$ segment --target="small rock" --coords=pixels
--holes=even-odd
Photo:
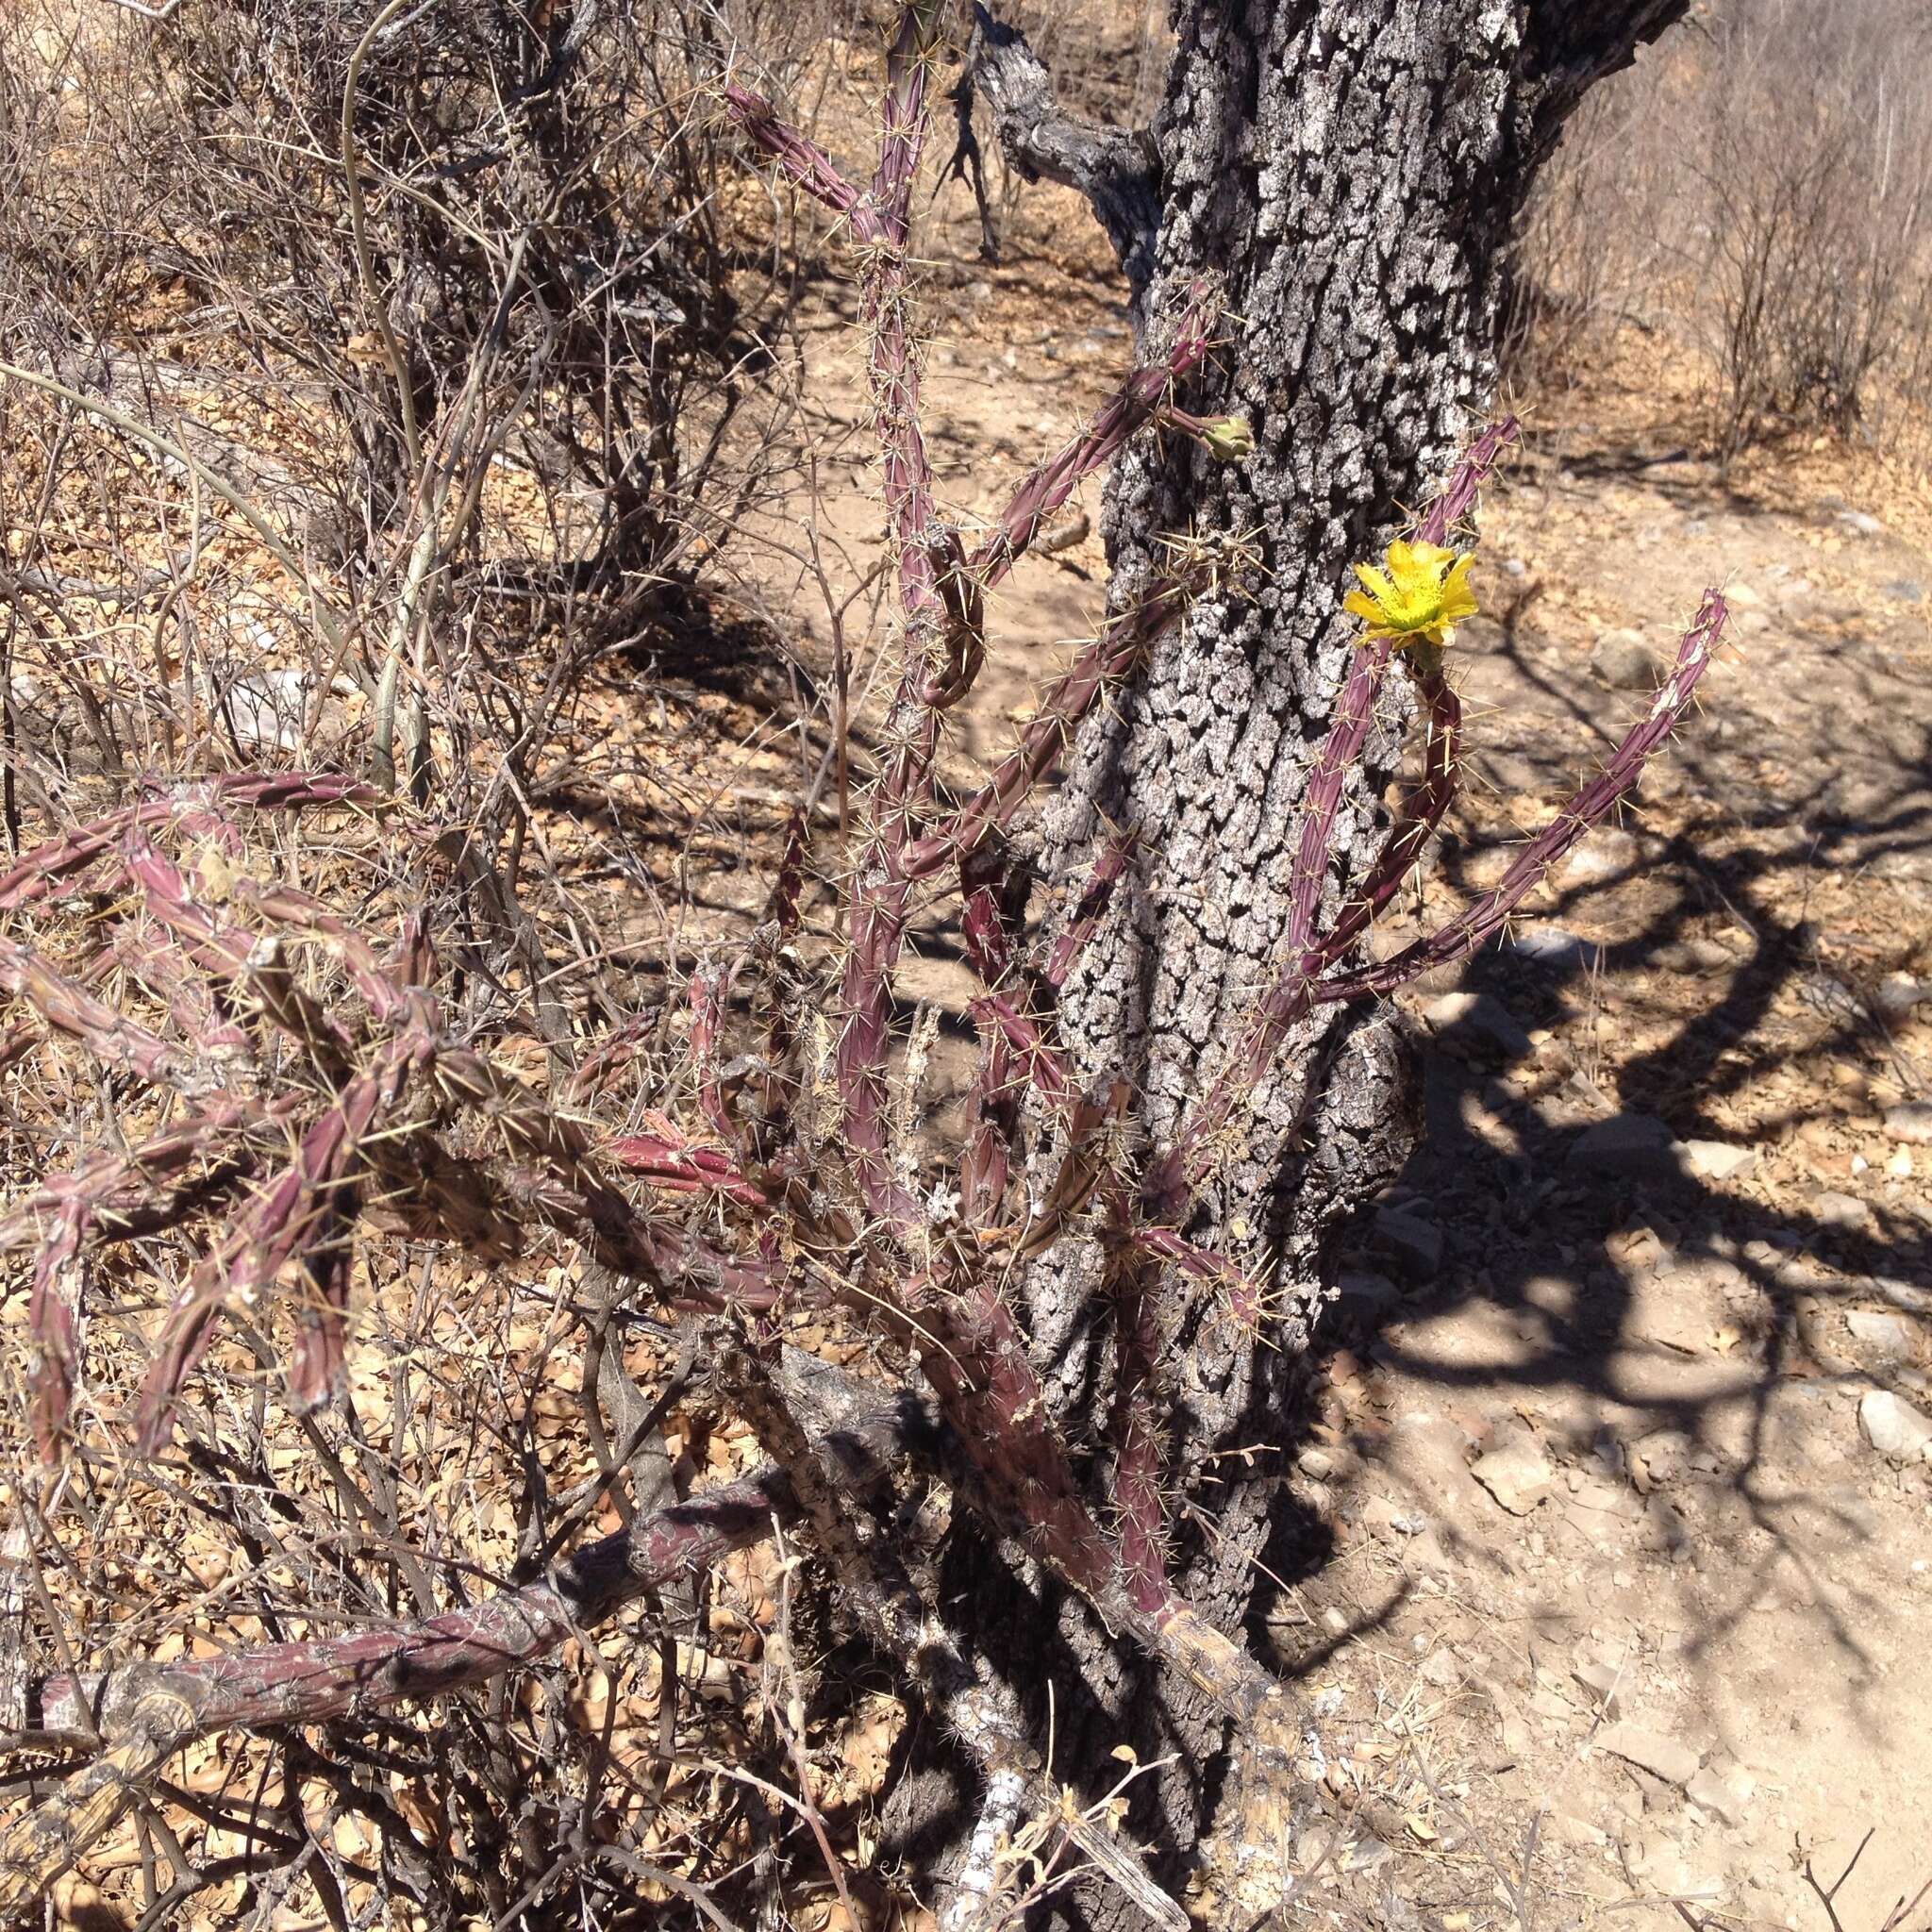
[[[1887,1390],[1868,1391],[1858,1406],[1858,1422],[1861,1434],[1873,1449],[1895,1463],[1932,1462],[1932,1419]]]
[[[1697,1774],[1701,1765],[1700,1756],[1672,1737],[1624,1722],[1612,1723],[1597,1734],[1596,1745],[1674,1785],[1683,1787]]]
[[[1635,835],[1624,829],[1599,827],[1587,834],[1572,852],[1560,871],[1560,882],[1571,885],[1599,884],[1630,872],[1641,862],[1642,847]]]
[[[1400,1289],[1386,1274],[1367,1270],[1344,1270],[1338,1279],[1335,1305],[1336,1315],[1342,1323],[1365,1328],[1377,1328],[1401,1300]]]
[[[1924,599],[1925,593],[1924,585],[1916,579],[1896,579],[1885,582],[1881,587],[1882,592],[1888,596],[1907,603],[1918,603]]]
[[[1508,949],[1521,958],[1556,968],[1576,968],[1590,964],[1601,949],[1596,942],[1583,939],[1555,924],[1541,924],[1524,926],[1513,934],[1508,942]]]
[[[1878,518],[1867,512],[1852,509],[1839,511],[1838,520],[1850,534],[1860,537],[1874,537],[1882,533],[1884,525]]]
[[[1683,1142],[1692,1173],[1700,1177],[1720,1180],[1744,1177],[1752,1172],[1757,1162],[1756,1149],[1715,1141],[1693,1139]]]
[[[1675,1430],[1659,1430],[1633,1445],[1630,1454],[1632,1477],[1640,1491],[1648,1493],[1654,1490],[1668,1487],[1681,1480],[1689,1464],[1691,1445],[1687,1436]]]
[[[1921,1004],[1932,998],[1932,982],[1905,972],[1895,972],[1885,976],[1874,990],[1874,1004],[1885,1018],[1895,1021],[1904,1019]]]
[[[1729,970],[1738,963],[1735,949],[1718,940],[1704,936],[1692,936],[1684,942],[1687,954],[1701,972],[1713,973]]]
[[[1914,1353],[1915,1325],[1899,1314],[1880,1311],[1852,1310],[1845,1315],[1846,1325],[1853,1338],[1882,1364],[1888,1365],[1909,1360]]]
[[[1892,1141],[1908,1145],[1932,1146],[1932,1103],[1916,1102],[1904,1104],[1888,1108],[1883,1117],[1885,1132]]]
[[[1869,1219],[1870,1211],[1866,1204],[1858,1198],[1836,1191],[1824,1190],[1814,1196],[1810,1204],[1813,1216],[1823,1226],[1851,1229],[1862,1227]]]
[[[1321,1621],[1324,1628],[1330,1636],[1340,1637],[1347,1635],[1350,1626],[1348,1617],[1336,1607],[1331,1606],[1322,1610]]]
[[[1385,1542],[1419,1537],[1430,1526],[1425,1517],[1383,1496],[1371,1496],[1362,1507],[1362,1522],[1371,1534]]]
[[[1573,1675],[1589,1695],[1592,1704],[1607,1716],[1614,1717],[1623,1707],[1624,1673],[1618,1667],[1600,1659],[1586,1659],[1574,1667]]]
[[[1743,1807],[1740,1800],[1728,1785],[1710,1769],[1705,1767],[1685,1783],[1685,1792],[1690,1801],[1726,1824],[1735,1827],[1741,1824]]]
[[[1638,1113],[1623,1113],[1601,1122],[1585,1130],[1571,1146],[1565,1161],[1566,1168],[1627,1179],[1675,1180],[1683,1176],[1688,1157],[1664,1122]]]
[[[1407,1208],[1384,1208],[1375,1215],[1374,1245],[1387,1256],[1404,1277],[1416,1283],[1433,1279],[1441,1267],[1444,1250],[1443,1235],[1436,1223],[1418,1209]]]
[[[1462,1681],[1463,1672],[1453,1652],[1445,1648],[1434,1650],[1421,1666],[1419,1674],[1423,1680],[1439,1689],[1450,1689]]]
[[[1507,1512],[1519,1516],[1527,1515],[1555,1491],[1556,1474],[1535,1435],[1519,1424],[1501,1434],[1496,1446],[1476,1460],[1471,1473]]]
[[[1332,1477],[1336,1468],[1336,1458],[1330,1451],[1318,1445],[1310,1445],[1301,1450],[1296,1458],[1296,1467],[1305,1475],[1314,1480],[1324,1481]]]
[[[1485,992],[1456,991],[1441,996],[1424,1010],[1424,1020],[1437,1035],[1452,1033],[1463,1040],[1491,1049],[1507,1058],[1526,1058],[1533,1049],[1528,1034],[1498,999]]]
[[[1590,652],[1589,668],[1601,682],[1614,690],[1652,690],[1658,684],[1663,672],[1663,660],[1654,646],[1635,628],[1620,628],[1606,632]]]
[[[289,669],[273,668],[234,678],[220,693],[220,708],[237,741],[245,747],[256,748],[270,745],[291,750],[300,746],[310,680],[305,673]]]

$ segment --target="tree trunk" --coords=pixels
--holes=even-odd
[[[1569,6],[1491,0],[1176,0],[1177,41],[1150,161],[1145,139],[1088,127],[1054,108],[1045,75],[1016,35],[981,13],[973,68],[1012,162],[1081,188],[1115,241],[1143,334],[1157,341],[1201,275],[1218,276],[1231,339],[1180,400],[1202,416],[1244,415],[1255,433],[1251,457],[1223,464],[1182,437],[1141,441],[1115,469],[1106,507],[1115,604],[1124,606],[1174,536],[1253,541],[1261,568],[1199,606],[1115,706],[1092,720],[1045,837],[1047,875],[1076,891],[1105,824],[1139,828],[1142,857],[1064,996],[1061,1025],[1088,1076],[1130,1073],[1155,1145],[1213,1076],[1279,961],[1304,779],[1359,628],[1341,611],[1352,563],[1377,555],[1491,408],[1505,249],[1539,163],[1582,92],[1684,11],[1686,0]],[[1391,1021],[1319,1008],[1229,1144],[1194,1238],[1273,1275],[1279,1321],[1260,1349],[1204,1298],[1166,1338],[1174,1574],[1185,1593],[1234,1633],[1251,1617],[1262,1550],[1278,1524],[1293,1361],[1306,1343],[1334,1233],[1398,1169],[1409,1143],[1409,1079]],[[1134,1786],[1133,1828],[1180,1884],[1212,1819],[1227,1760],[1227,1723],[1189,1686],[1162,1679],[1075,1600],[1016,1575],[980,1545],[955,1552],[955,1584],[981,1613],[1006,1590],[980,1640],[1043,1717],[1052,1684],[1057,1774],[1091,1797],[1119,1775],[1114,1747],[1177,1761]],[[1087,1279],[1042,1274],[1027,1287],[1036,1358],[1073,1441],[1106,1441],[1110,1351]],[[1374,855],[1400,719],[1391,717],[1362,790],[1343,803],[1331,858],[1330,895]],[[1122,1900],[1094,1891],[1045,1908],[1093,1926],[1138,1923]],[[1159,208],[1155,237],[1124,233],[1141,200]]]

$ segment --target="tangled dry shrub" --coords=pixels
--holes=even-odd
[[[1006,838],[1081,724],[1241,551],[1183,543],[1074,656],[980,791],[951,797],[935,770],[946,713],[969,692],[989,651],[986,601],[1053,514],[1134,436],[1158,427],[1239,458],[1246,425],[1189,417],[1172,386],[1217,345],[1210,292],[1158,325],[1159,353],[973,538],[939,514],[923,438],[908,248],[912,190],[930,119],[933,8],[902,14],[888,57],[876,168],[862,186],[747,88],[725,89],[729,116],[784,176],[833,212],[857,253],[895,587],[896,687],[843,850],[799,818],[748,943],[689,973],[673,1031],[601,991],[558,1025],[554,964],[483,920],[470,830],[438,795],[308,770],[140,782],[119,805],[27,850],[0,882],[21,1189],[0,1234],[27,1273],[28,1321],[6,1328],[16,1381],[0,1686],[14,1747],[42,1754],[39,1791],[0,1834],[0,1904],[20,1910],[133,1815],[147,1925],[216,1886],[251,1911],[300,1893],[341,1924],[384,1909],[437,1924],[669,1901],[699,1919],[856,1882],[824,1814],[824,1759],[858,1671],[824,1671],[808,1698],[787,1652],[790,1560],[771,1570],[744,1624],[768,1680],[723,1721],[675,1690],[731,1629],[696,1593],[732,1551],[799,1529],[841,1607],[843,1640],[968,1746],[985,1774],[979,1830],[949,1892],[951,1924],[1090,1859],[1163,1924],[1184,1924],[1118,1831],[1118,1787],[1077,1803],[1054,1787],[1016,1687],[983,1673],[900,1529],[931,1481],[1226,1710],[1241,1737],[1215,1858],[1229,1900],[1278,1905],[1306,1717],[1292,1693],[1177,1593],[1165,1570],[1167,1340],[1201,1306],[1260,1342],[1270,1322],[1266,1282],[1190,1238],[1191,1208],[1262,1082],[1314,1006],[1377,997],[1493,937],[1546,871],[1625,798],[1696,692],[1725,615],[1707,592],[1665,683],[1613,756],[1463,915],[1378,965],[1356,950],[1441,822],[1460,774],[1463,716],[1442,658],[1452,557],[1514,425],[1479,436],[1363,599],[1366,625],[1304,801],[1292,915],[1273,981],[1177,1134],[1148,1145],[1125,1077],[1083,1090],[1057,1044],[1057,995],[1135,854],[1128,835],[1106,842],[1077,900],[1030,917]],[[1075,1445],[1056,1427],[1009,1292],[1021,1270],[1076,1248],[1098,1253],[1091,1322],[1113,1338],[1110,1440]],[[911,1104],[924,1036],[904,1029],[897,990],[914,914],[957,908],[981,1054],[959,1144],[935,1145]],[[1419,772],[1365,875],[1331,880],[1333,830],[1404,683],[1421,717]],[[708,1415],[769,1460],[675,1499],[664,1424],[674,1407]],[[605,1675],[593,1703],[562,1652]]]
[[[1572,380],[1600,361],[1618,326],[1669,327],[1703,365],[1716,452],[1725,461],[1794,427],[1874,438],[1924,432],[1932,403],[1924,346],[1932,287],[1932,88],[1894,7],[1874,0],[1820,8],[1796,0],[1739,0],[1607,86],[1582,108],[1537,188],[1517,238],[1504,340],[1515,375],[1531,385]]]

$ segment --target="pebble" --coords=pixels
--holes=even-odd
[[[1573,1142],[1565,1160],[1566,1167],[1622,1178],[1661,1180],[1681,1178],[1687,1156],[1664,1122],[1637,1112],[1615,1115],[1588,1128]]]
[[[1641,862],[1642,848],[1635,834],[1624,829],[1599,827],[1588,833],[1568,858],[1559,874],[1561,882],[1574,885],[1602,883],[1631,872]]]
[[[1910,1359],[1914,1351],[1915,1325],[1899,1314],[1880,1311],[1855,1310],[1846,1312],[1845,1321],[1852,1337],[1884,1365]]]
[[[1825,1190],[1814,1196],[1810,1204],[1812,1213],[1817,1222],[1824,1226],[1851,1229],[1862,1227],[1869,1219],[1870,1210],[1865,1203],[1857,1198],[1836,1191]]]
[[[1624,627],[1607,631],[1592,648],[1588,660],[1591,671],[1602,682],[1613,690],[1652,690],[1659,683],[1664,664],[1659,653],[1638,629]]]
[[[1884,525],[1878,518],[1869,513],[1854,509],[1846,509],[1839,512],[1838,520],[1850,534],[1860,537],[1873,537],[1882,533]]]
[[[1456,991],[1445,994],[1427,1007],[1423,1017],[1437,1035],[1454,1034],[1450,1045],[1463,1041],[1490,1049],[1507,1058],[1524,1058],[1534,1050],[1527,1032],[1501,1002],[1487,992]]]
[[[1519,1424],[1500,1433],[1496,1446],[1476,1460],[1470,1472],[1507,1512],[1520,1516],[1527,1515],[1555,1491],[1556,1474],[1540,1442],[1530,1431]]]
[[[1880,587],[1885,594],[1903,602],[1917,603],[1924,600],[1925,593],[1924,585],[1916,579],[1897,579],[1886,582]]]
[[[1932,982],[1905,972],[1895,972],[1885,976],[1875,989],[1874,1003],[1885,1018],[1896,1021],[1905,1018],[1921,1004],[1932,998]]]
[[[1672,1737],[1624,1722],[1610,1724],[1597,1734],[1596,1745],[1674,1785],[1684,1787],[1701,1769],[1701,1756]]]
[[[1705,1178],[1723,1180],[1744,1177],[1754,1170],[1757,1158],[1756,1149],[1710,1140],[1691,1139],[1683,1143],[1693,1174]]]
[[[1519,929],[1509,941],[1507,948],[1519,957],[1557,968],[1577,968],[1589,965],[1600,950],[1596,942],[1586,940],[1554,924],[1531,924]]]
[[[1706,1767],[1686,1782],[1685,1790],[1690,1801],[1726,1824],[1735,1827],[1741,1823],[1743,1806],[1737,1793],[1712,1770]]]
[[[1400,1275],[1419,1284],[1434,1278],[1443,1262],[1444,1241],[1441,1227],[1424,1212],[1412,1208],[1383,1208],[1375,1216],[1374,1243],[1390,1259]]]
[[[1607,1715],[1614,1717],[1622,1707],[1624,1673],[1614,1665],[1600,1659],[1586,1659],[1574,1666],[1573,1675],[1589,1695],[1593,1705]]]
[[[1932,1103],[1913,1102],[1893,1107],[1886,1110],[1883,1118],[1885,1132],[1894,1141],[1908,1145],[1932,1146]]]
[[[1873,1449],[1895,1463],[1932,1462],[1932,1419],[1888,1391],[1878,1390],[1868,1392],[1858,1406],[1858,1423],[1861,1434]]]

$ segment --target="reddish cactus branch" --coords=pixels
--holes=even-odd
[[[1321,981],[1312,995],[1321,1004],[1389,992],[1434,966],[1466,956],[1498,933],[1527,895],[1591,827],[1606,822],[1636,787],[1648,761],[1666,741],[1695,693],[1727,619],[1727,606],[1719,591],[1707,591],[1695,619],[1682,640],[1674,665],[1642,719],[1619,745],[1600,774],[1570,799],[1541,834],[1528,842],[1499,882],[1457,919],[1381,964]]]
[[[1216,319],[1204,286],[1197,288],[1183,315],[1166,358],[1135,370],[1081,433],[1027,475],[991,530],[971,554],[965,568],[987,590],[996,586],[1031,544],[1041,528],[1072,496],[1082,481],[1109,464],[1130,439],[1162,410],[1176,382],[1200,364],[1210,346],[1209,333]]]

